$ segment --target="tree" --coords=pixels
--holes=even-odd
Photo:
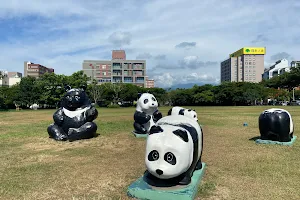
[[[88,86],[88,91],[90,95],[94,102],[95,103],[96,103],[100,100],[102,95],[104,91],[104,87],[102,85],[102,88],[100,84],[99,86],[95,80]]]
[[[113,104],[117,104],[117,102],[119,99],[119,95],[120,93],[123,89],[123,84],[121,83],[104,83],[103,86],[105,89],[109,90],[110,93],[111,91],[112,97],[112,102]]]

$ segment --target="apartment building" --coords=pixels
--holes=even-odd
[[[146,86],[144,87],[149,88],[154,88],[155,87],[155,83],[154,79],[149,79],[149,77],[147,76],[145,77],[146,81]]]
[[[283,59],[275,62],[272,66],[265,70],[263,74],[262,73],[262,78],[266,80],[269,79],[273,78],[272,77],[280,75],[284,73],[285,72],[290,72],[290,68],[289,63],[287,59]]]
[[[5,70],[0,70],[2,75],[4,76],[1,78],[0,79],[0,86],[8,86],[10,87],[20,82],[22,77],[22,73],[18,72],[8,72]]]
[[[96,80],[99,84],[107,82],[118,83],[131,83],[142,87],[146,87],[145,75],[146,77],[146,60],[126,60],[126,54],[124,50],[112,50],[112,58],[110,61],[104,60],[83,60],[83,70],[86,75],[91,78]]]
[[[262,75],[264,72],[264,56],[266,52],[266,47],[244,47],[229,55],[229,58],[221,62],[220,71],[221,82],[227,81],[234,82],[232,81],[239,82],[260,82],[262,79]]]
[[[292,61],[290,66],[293,67],[300,67],[300,61]]]
[[[31,77],[35,77],[37,78],[46,73],[54,73],[54,69],[53,68],[49,68],[44,66],[40,64],[33,63],[28,61],[25,61],[24,64],[24,77],[31,76]]]

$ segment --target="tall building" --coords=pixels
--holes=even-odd
[[[24,77],[25,77],[29,76],[38,78],[39,77],[47,72],[48,73],[54,73],[54,69],[52,68],[48,68],[40,64],[36,64],[28,61],[25,61],[24,64]]]
[[[289,63],[287,59],[283,59],[275,62],[276,63],[264,71],[263,75],[262,73],[262,78],[266,80],[269,79],[273,78],[272,77],[280,75],[284,73],[285,72],[290,72],[290,68]]]
[[[264,72],[264,56],[266,52],[266,47],[244,47],[233,53],[229,55],[229,58],[221,62],[221,82],[227,81],[234,82],[232,81],[239,82],[260,82],[262,79],[262,75]]]
[[[155,87],[155,83],[154,79],[149,79],[148,76],[145,77],[146,81],[146,86],[144,87],[149,88],[154,88]]]
[[[142,87],[146,87],[145,75],[146,77],[146,60],[126,60],[126,56],[125,51],[121,50],[113,50],[112,53],[112,57],[113,59],[109,61],[105,60],[83,60],[83,70],[85,74],[100,83],[100,84],[105,82],[120,83],[120,82],[125,83],[131,83]]]

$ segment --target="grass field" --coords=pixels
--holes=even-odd
[[[145,167],[144,161],[145,139],[133,137],[130,133],[133,129],[133,118],[134,108],[109,109],[99,108],[99,115],[97,119],[99,137],[73,142],[57,142],[48,138],[47,127],[52,121],[53,110],[0,112],[0,199],[128,199],[126,192],[128,186],[144,173]],[[285,200],[300,199],[300,141],[299,137],[292,147],[273,145],[257,145],[251,138],[259,136],[258,119],[260,112],[269,107],[195,107],[199,117],[199,121],[204,127],[204,143],[203,160],[207,165],[207,169],[201,184],[197,198],[214,200],[225,199],[252,200],[256,199]],[[300,107],[283,107],[291,112],[295,126],[295,135],[300,135]],[[169,108],[164,107],[160,109],[165,117]],[[248,123],[248,127],[243,126],[244,121]]]

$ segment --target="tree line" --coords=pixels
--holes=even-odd
[[[279,101],[291,101],[293,98],[293,88],[300,86],[300,67],[292,67],[290,72],[285,73],[268,80],[264,80],[260,83],[240,82],[224,82],[216,86],[208,84],[200,86],[196,85],[188,89],[174,89],[176,90],[157,88],[144,88],[128,83],[104,83],[99,86],[95,80],[88,84],[87,93],[92,101],[100,106],[109,107],[132,106],[137,99],[137,93],[150,92],[157,98],[160,105],[195,106],[212,106],[254,105],[266,103],[267,99],[271,99]],[[64,85],[69,85],[73,88],[77,88],[88,83],[89,79],[82,71],[78,71],[69,76],[50,73],[46,73],[37,79],[32,77],[25,77],[17,84],[11,87],[0,87],[0,109],[11,109],[19,106],[23,108],[27,108],[34,103],[45,106],[47,108],[55,108],[59,106],[60,100],[65,93]],[[295,90],[294,95],[295,99],[300,99],[300,90]]]

